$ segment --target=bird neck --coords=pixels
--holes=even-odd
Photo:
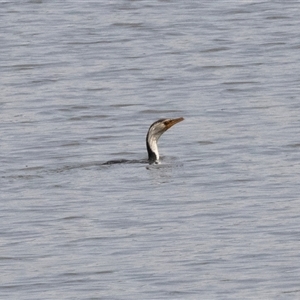
[[[151,137],[148,133],[147,137],[146,142],[148,154],[148,159],[150,163],[153,163],[158,161],[159,159],[159,154],[157,145],[157,141],[153,136]]]

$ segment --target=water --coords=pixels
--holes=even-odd
[[[298,299],[300,295],[299,283],[300,209],[299,101],[300,65],[299,2],[293,1],[218,1],[84,1],[39,1],[1,2],[1,86],[0,121],[1,139],[0,285],[0,299]],[[145,136],[149,125],[160,117],[181,117],[186,119],[162,136],[159,145],[162,162],[157,166],[137,164],[101,165],[111,159],[146,159]]]

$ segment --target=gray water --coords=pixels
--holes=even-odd
[[[300,293],[300,79],[300,5],[298,1],[124,1],[1,1],[0,6],[0,86],[1,90],[0,117],[0,202],[0,299],[300,299]],[[150,124],[160,117],[182,117],[186,119],[161,136],[159,145],[161,164],[152,167],[144,163],[103,165],[108,159],[146,159],[145,136]]]

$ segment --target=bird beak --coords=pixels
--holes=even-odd
[[[166,130],[167,130],[173,126],[174,125],[184,120],[184,119],[183,117],[179,117],[181,118],[172,119],[167,122],[168,123],[164,125],[166,125]]]

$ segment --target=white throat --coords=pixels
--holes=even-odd
[[[159,159],[159,155],[157,143],[157,139],[156,138],[152,136],[152,137],[149,138],[148,141],[150,148],[155,154],[156,156],[156,161],[160,160]]]

